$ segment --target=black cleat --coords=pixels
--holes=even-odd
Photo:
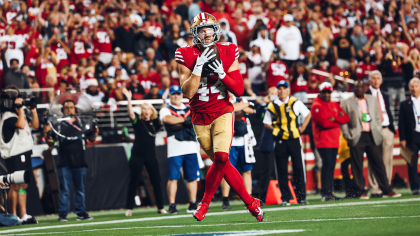
[[[194,213],[197,208],[197,204],[194,202],[195,203],[190,203],[188,210],[187,208],[187,213]]]
[[[169,207],[168,213],[173,214],[179,214],[180,212],[176,209],[176,205],[174,204],[170,204]]]

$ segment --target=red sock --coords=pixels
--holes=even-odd
[[[225,173],[224,177],[226,181],[237,193],[246,205],[248,205],[252,204],[253,200],[253,199],[249,194],[246,189],[244,185],[242,176],[240,174],[234,166],[229,162],[227,166],[226,165]]]
[[[225,174],[225,167],[229,165],[226,164],[230,164],[229,159],[229,155],[228,153],[220,152],[216,152],[214,155],[214,162],[210,168],[207,174],[205,182],[205,192],[203,198],[201,202],[205,203],[210,204],[211,200],[213,196],[217,190]]]

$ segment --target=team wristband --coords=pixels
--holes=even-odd
[[[201,76],[202,72],[202,70],[201,70],[196,67],[194,67],[194,69],[192,73],[193,74],[197,76]]]

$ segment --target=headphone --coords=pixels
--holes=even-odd
[[[64,113],[64,107],[65,103],[69,102],[73,103],[75,107],[75,111],[76,115],[79,114],[79,110],[76,106],[76,105],[75,101],[71,100],[72,99],[68,99],[66,100],[62,103],[61,112]]]

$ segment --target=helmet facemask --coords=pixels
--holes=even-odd
[[[191,27],[190,29],[191,33],[193,36],[193,43],[199,45],[203,45],[204,47],[208,47],[212,45],[216,42],[220,40],[220,28],[218,24],[210,23],[211,24],[207,24],[200,26]],[[211,43],[207,43],[203,42],[202,41],[198,32],[203,28],[211,28],[214,30],[213,35],[213,40]],[[207,34],[209,33],[204,33]]]

